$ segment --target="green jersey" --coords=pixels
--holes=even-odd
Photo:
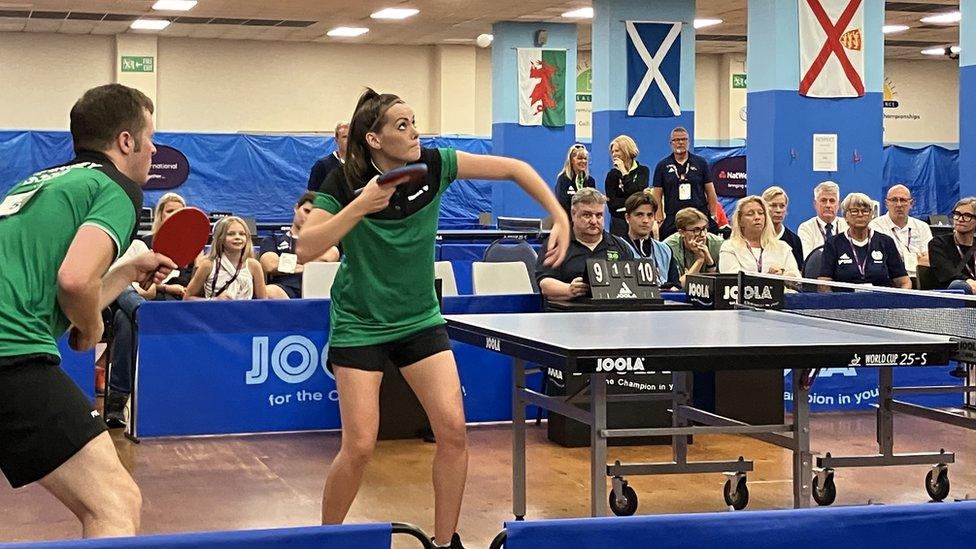
[[[69,247],[80,227],[86,225],[98,227],[114,241],[116,257],[127,248],[134,234],[138,212],[142,206],[142,192],[138,185],[119,172],[108,158],[100,153],[82,152],[71,163],[39,172],[14,186],[0,204],[0,357],[43,353],[59,356],[56,341],[70,324],[57,302],[57,275]]]
[[[363,218],[342,240],[344,256],[331,291],[330,345],[342,347],[372,345],[397,340],[424,329],[445,323],[440,314],[434,286],[434,252],[441,196],[457,175],[457,156],[454,149],[422,149],[419,162],[428,165],[427,178],[419,184],[401,184],[394,193],[387,208]],[[330,173],[322,186],[314,205],[335,215],[355,198],[354,190],[365,182],[348,182],[343,169],[337,169]],[[371,165],[365,181],[378,174]]]

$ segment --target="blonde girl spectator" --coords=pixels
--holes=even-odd
[[[253,252],[252,238],[245,222],[239,217],[231,216],[220,219],[214,230],[213,244],[209,254],[197,261],[195,272],[187,290],[187,298],[222,299],[236,300],[245,299],[266,299],[266,290],[263,271]]]

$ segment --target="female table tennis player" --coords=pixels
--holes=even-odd
[[[427,413],[438,445],[432,462],[435,514],[435,546],[456,548],[462,546],[456,531],[467,471],[465,420],[458,372],[435,295],[433,262],[440,198],[454,179],[513,180],[546,209],[554,221],[545,263],[561,264],[569,243],[568,218],[544,180],[526,163],[509,158],[470,154],[446,148],[421,148],[413,111],[400,97],[367,89],[360,98],[350,125],[345,167],[332,172],[323,184],[298,244],[299,262],[310,261],[341,241],[345,253],[331,293],[329,368],[335,373],[342,424],[342,445],[326,479],[322,508],[323,524],[342,523],[356,495],[376,441],[379,419],[379,392],[385,360],[391,360],[401,371]],[[378,175],[410,163],[425,163],[428,168],[425,178],[395,186],[377,185]]]

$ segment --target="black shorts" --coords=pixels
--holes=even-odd
[[[327,366],[331,372],[334,365],[368,371],[382,371],[389,360],[398,368],[403,368],[440,352],[452,350],[445,325],[438,325],[416,332],[398,340],[374,345],[343,347],[330,346]]]
[[[85,395],[60,367],[58,357],[47,354],[35,354],[15,357],[0,357],[0,470],[15,489],[41,479],[56,469],[107,428],[101,417]]]
[[[302,293],[301,288],[286,284],[274,283],[273,284],[281,288],[287,296],[291,299],[302,299]]]

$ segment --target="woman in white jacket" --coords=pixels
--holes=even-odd
[[[800,272],[790,246],[777,238],[766,204],[761,197],[753,195],[740,199],[733,214],[731,238],[723,243],[719,256],[719,272],[724,273],[766,273],[800,278]]]

